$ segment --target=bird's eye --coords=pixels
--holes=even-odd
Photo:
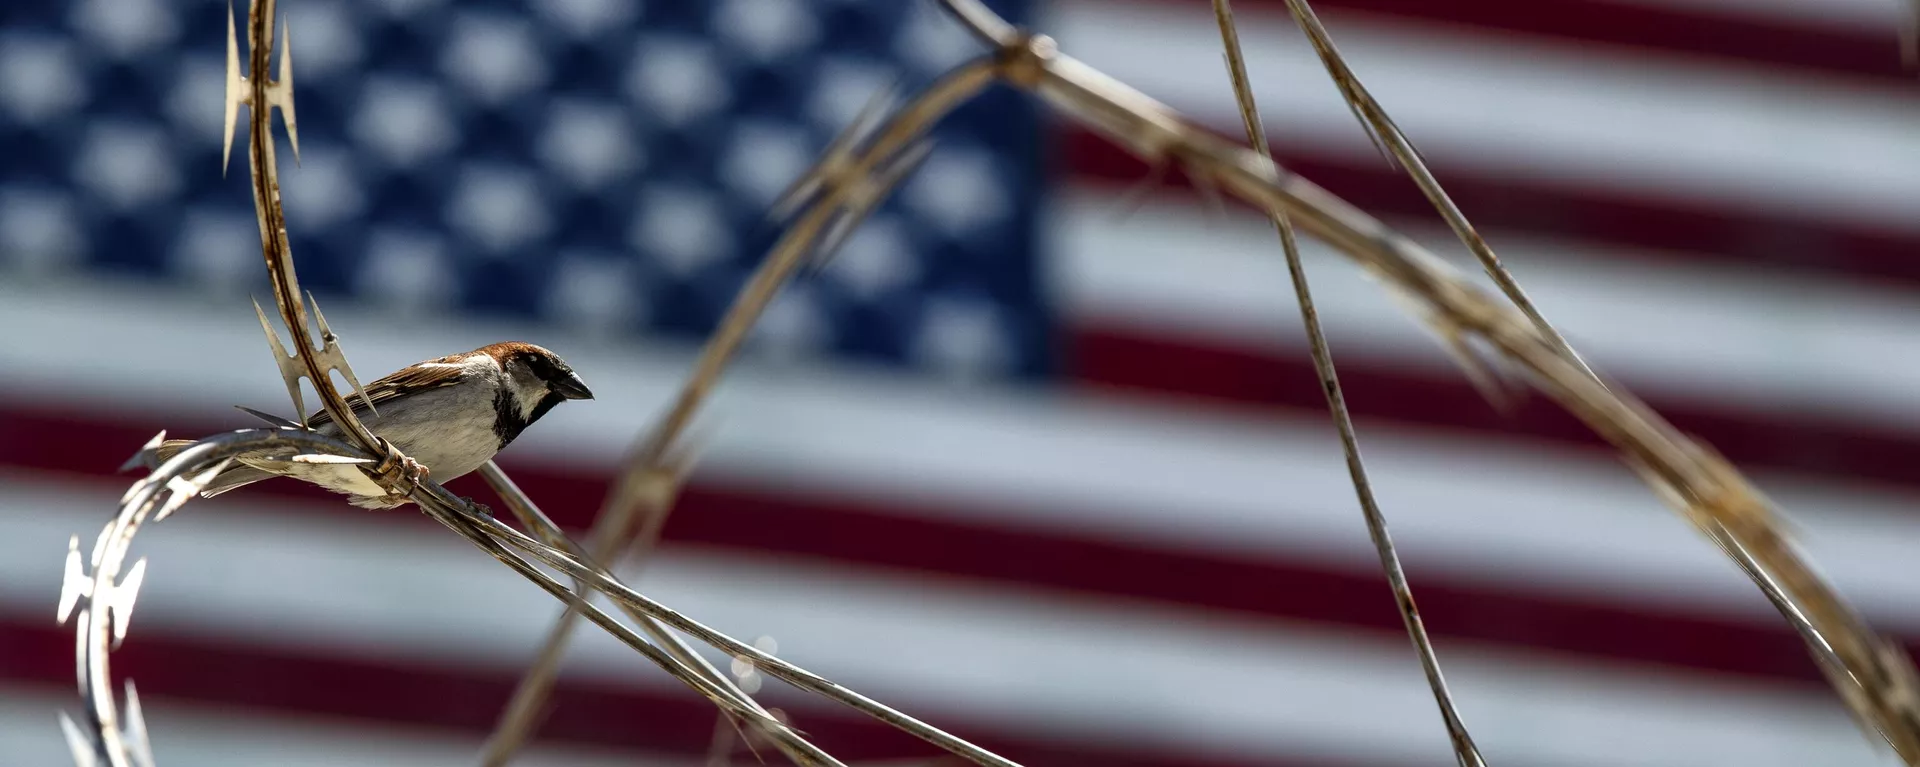
[[[530,370],[538,377],[542,379],[546,379],[551,378],[554,372],[553,367],[550,361],[542,357],[530,355],[524,358],[524,359]]]

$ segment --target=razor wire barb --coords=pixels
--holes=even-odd
[[[1014,765],[1005,759],[653,602],[598,564],[622,548],[632,516],[644,508],[654,526],[671,505],[687,464],[678,441],[760,311],[809,254],[823,259],[927,152],[921,136],[946,113],[996,81],[1024,90],[1160,168],[1175,166],[1309,232],[1363,267],[1456,349],[1475,338],[1532,375],[1530,382],[1610,442],[1646,482],[1745,571],[1795,629],[1859,723],[1879,732],[1907,764],[1920,767],[1920,685],[1907,655],[1869,628],[1797,552],[1767,501],[1722,457],[1679,433],[1630,394],[1588,369],[1537,311],[1516,309],[1475,286],[1447,263],[1357,209],[1259,153],[1213,136],[1170,108],[1058,51],[1051,39],[1008,24],[977,0],[937,0],[991,50],[988,56],[959,67],[882,120],[862,118],[791,189],[779,208],[804,208],[749,283],[708,345],[668,417],[640,440],[596,529],[607,531],[592,551],[568,540],[495,465],[484,474],[537,539],[512,528],[418,473],[418,466],[360,424],[329,377],[335,372],[359,389],[336,336],[313,306],[320,344],[315,348],[295,273],[280,203],[270,112],[279,107],[298,160],[288,28],[283,26],[278,76],[269,77],[275,0],[251,0],[247,26],[249,77],[241,77],[231,10],[229,14],[226,120],[230,136],[240,104],[249,106],[250,178],[278,314],[298,345],[289,356],[263,312],[259,312],[296,409],[305,415],[298,379],[306,377],[348,440],[332,439],[291,424],[206,437],[162,464],[155,459],[158,436],[128,463],[152,470],[130,488],[83,563],[77,537],[71,540],[58,618],[76,623],[76,672],[86,711],[85,730],[63,714],[62,724],[78,764],[151,767],[155,763],[131,680],[123,712],[112,690],[108,656],[123,641],[147,562],[124,565],[140,526],[173,514],[241,453],[276,460],[356,464],[381,486],[415,500],[424,512],[569,606],[566,618],[581,614],[716,704],[724,715],[764,733],[797,764],[838,764],[675,641],[666,627],[683,632],[789,684],[842,703],[980,765]],[[1288,2],[1338,83],[1343,72],[1305,2]],[[1341,90],[1381,137],[1399,134],[1355,81]],[[606,595],[663,643],[664,649],[586,600],[588,588]],[[1432,200],[1438,185],[1402,158]],[[536,561],[576,581],[572,590],[536,565]],[[518,740],[502,738],[504,762]]]

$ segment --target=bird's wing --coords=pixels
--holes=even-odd
[[[460,381],[465,369],[456,364],[461,358],[457,356],[449,356],[408,367],[368,384],[365,388],[366,399],[371,400],[375,408],[405,393],[454,385]],[[331,415],[323,409],[307,417],[310,428],[332,421]],[[356,416],[362,415],[367,405],[356,392],[346,397]]]

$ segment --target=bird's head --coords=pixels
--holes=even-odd
[[[562,401],[573,399],[594,399],[591,390],[564,360],[545,348],[522,342],[504,342],[481,348],[499,363],[504,376],[503,410],[509,410],[525,424],[530,424]]]

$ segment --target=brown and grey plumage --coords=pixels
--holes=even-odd
[[[368,410],[358,393],[347,397],[356,417],[373,433],[389,441],[443,482],[476,470],[560,402],[570,399],[592,399],[592,392],[562,359],[542,347],[520,342],[501,342],[467,352],[417,363],[366,385],[365,390],[377,414]],[[408,502],[407,498],[390,496],[353,465],[288,463],[243,456],[211,482],[202,494],[206,498],[276,476],[291,476],[349,496],[352,505],[373,509],[395,508]],[[340,437],[339,428],[324,410],[308,417],[308,425],[321,434]],[[169,439],[156,453],[163,462],[194,442]]]

